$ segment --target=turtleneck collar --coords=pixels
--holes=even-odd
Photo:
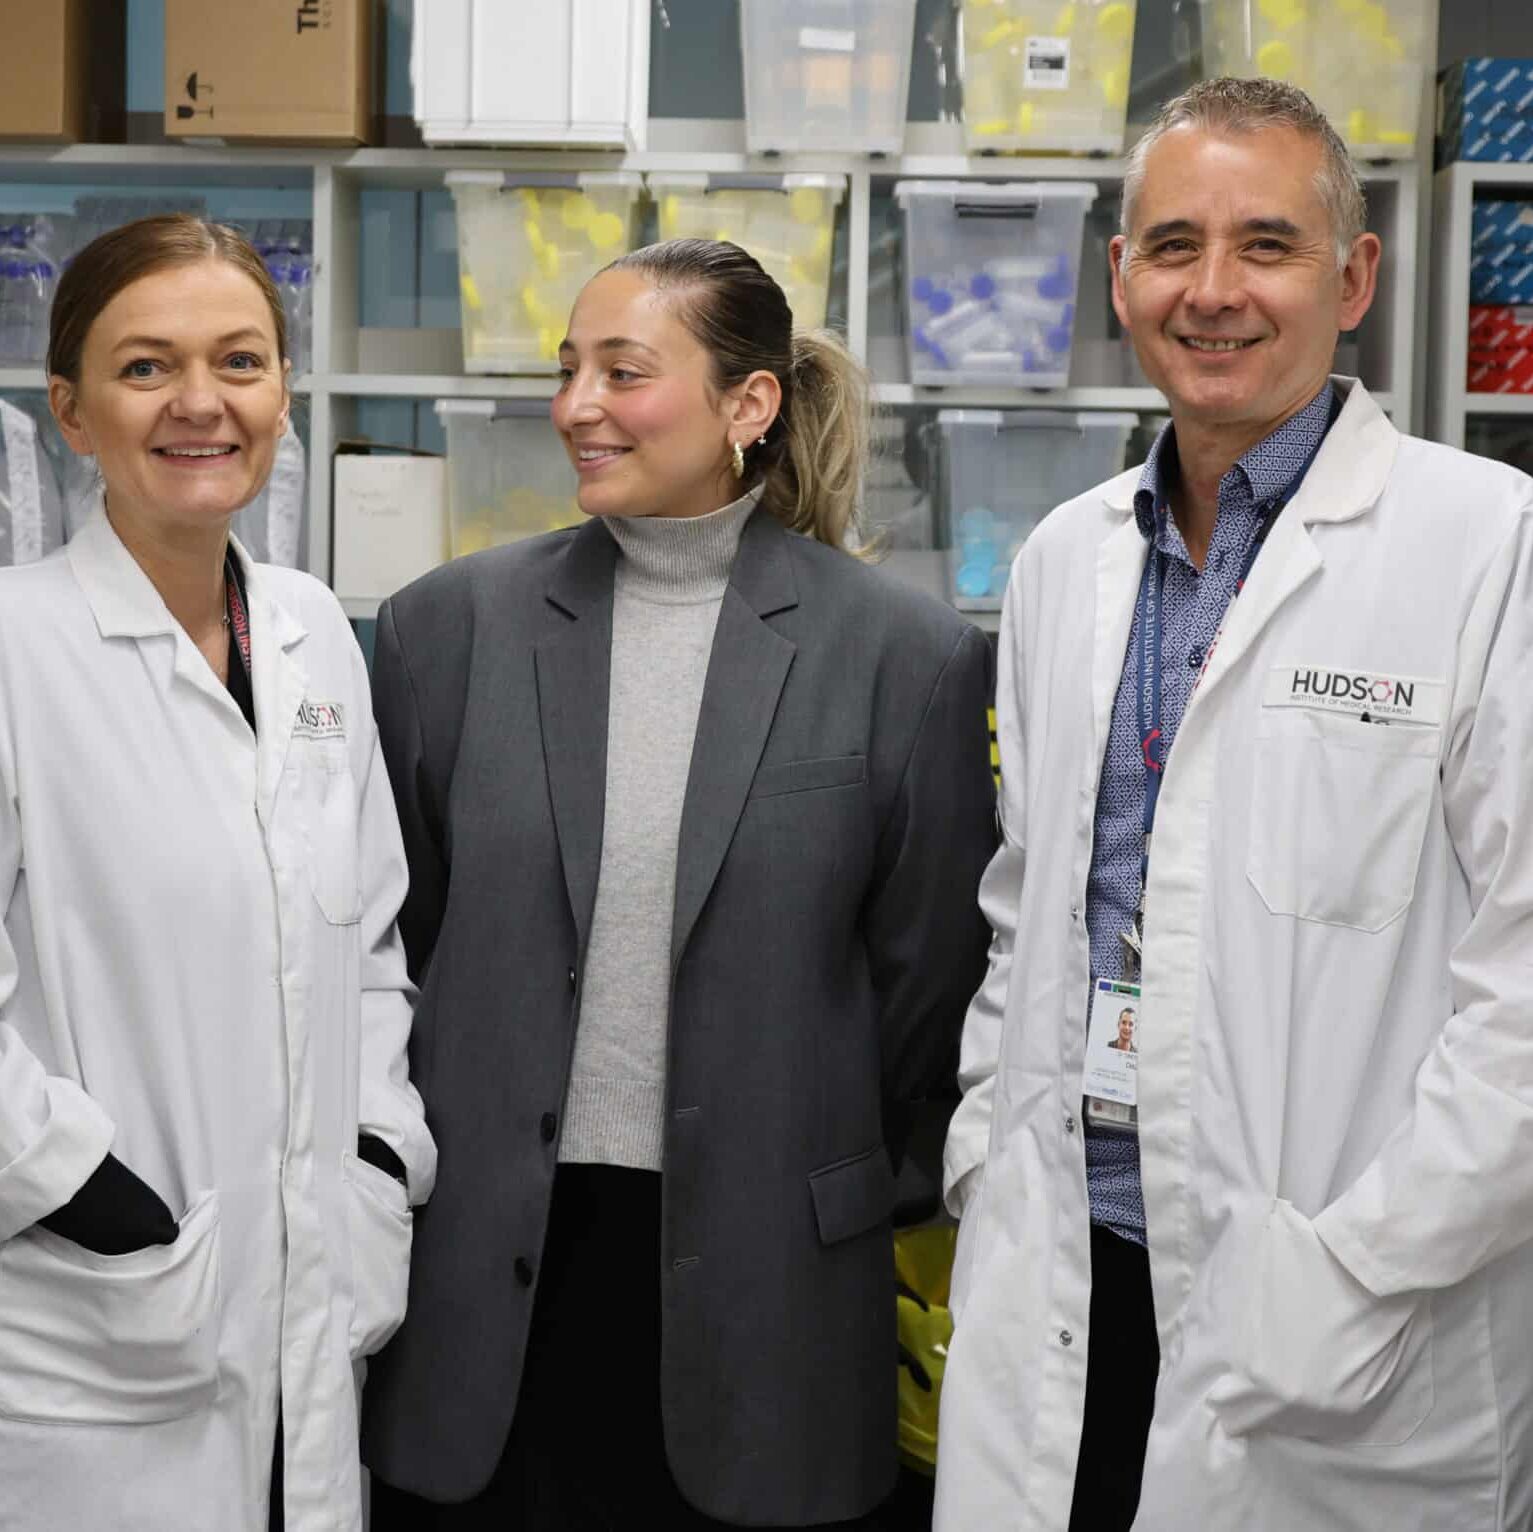
[[[645,600],[665,604],[690,604],[719,599],[726,588],[743,529],[758,504],[763,489],[759,484],[735,501],[714,512],[697,517],[635,516],[610,516],[602,519],[622,552],[615,579],[624,591]]]

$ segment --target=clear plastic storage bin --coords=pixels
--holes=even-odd
[[[905,218],[904,265],[907,332],[911,381],[919,385],[998,385],[1037,388],[1063,387],[1068,381],[1085,213],[1097,194],[1093,183],[899,182],[893,191]]]
[[[1201,0],[1204,66],[1206,75],[1265,76],[1297,85],[1309,93],[1359,159],[1413,158],[1425,75],[1421,68],[1430,0]]]
[[[435,407],[447,435],[449,548],[453,557],[569,526],[584,519],[576,501],[576,479],[562,442],[549,420],[547,404],[539,401],[438,400]]]
[[[1123,471],[1126,443],[1138,420],[1134,414],[1044,411],[943,410],[937,416],[943,462],[942,541],[947,545],[951,594],[957,608],[969,610],[999,610],[1013,560],[1025,538],[1052,509]]]
[[[917,0],[740,0],[747,144],[751,153],[819,151],[898,154],[903,145]]]
[[[798,329],[816,328],[825,324],[836,211],[845,193],[845,176],[808,174],[722,178],[699,173],[651,174],[647,183],[657,205],[660,240],[685,237],[728,240],[745,247],[784,290]]]
[[[1120,154],[1123,148],[1136,16],[1136,0],[963,0],[962,29],[963,116],[970,150]]]
[[[607,263],[635,248],[642,177],[633,172],[559,173],[450,172],[445,178],[455,200],[458,231],[464,366],[468,373],[548,373],[557,370],[557,352],[573,302],[583,284]]]

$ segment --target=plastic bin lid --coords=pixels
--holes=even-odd
[[[773,174],[747,173],[733,175],[696,172],[650,172],[647,177],[650,190],[708,192],[730,190],[750,190],[789,192],[802,188],[823,190],[833,194],[837,202],[844,196],[848,178],[844,174],[796,173]]]
[[[439,417],[456,416],[471,417],[487,420],[512,417],[548,416],[548,401],[539,399],[453,399],[437,399],[433,407]]]
[[[941,429],[970,426],[988,427],[994,430],[1027,429],[1078,429],[1084,431],[1093,429],[1121,427],[1132,431],[1139,423],[1139,416],[1134,413],[1094,411],[1056,411],[1036,409],[1003,410],[991,409],[946,409],[938,411],[937,422]]]
[[[925,197],[936,198],[962,197],[970,201],[987,201],[1002,204],[1038,199],[1075,200],[1091,205],[1099,193],[1095,183],[1062,181],[936,181],[906,180],[895,183],[894,196],[903,206],[908,199]]]
[[[477,186],[505,189],[532,187],[575,189],[591,189],[605,187],[620,187],[632,190],[642,190],[644,179],[641,173],[633,171],[570,172],[560,171],[451,171],[444,174],[444,182],[449,188],[457,186]]]

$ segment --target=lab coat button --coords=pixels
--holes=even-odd
[[[1073,1115],[1067,1114],[1064,1118],[1064,1129],[1067,1134],[1074,1134],[1076,1125]]]
[[[1078,921],[1080,916],[1080,910],[1078,905],[1072,905],[1070,912],[1070,917],[1072,921]]]
[[[533,1269],[530,1263],[523,1257],[516,1257],[513,1266],[513,1272],[519,1284],[528,1288],[533,1282]]]
[[[1059,1332],[1059,1342],[1062,1347],[1069,1348],[1073,1343],[1073,1334],[1068,1329],[1064,1329]]]
[[[551,1112],[547,1112],[542,1115],[539,1128],[543,1143],[550,1143],[554,1140],[557,1130],[557,1116]]]

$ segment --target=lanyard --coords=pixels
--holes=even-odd
[[[251,640],[248,613],[238,579],[231,561],[226,563],[226,596],[230,628],[234,638],[244,672],[248,679],[251,674]]]
[[[1139,734],[1145,775],[1141,896],[1147,881],[1149,850],[1165,759],[1161,722],[1163,619],[1166,556],[1153,539],[1142,577],[1136,610],[1139,632],[1137,680]],[[1238,597],[1278,516],[1299,491],[1337,413],[1337,402],[1333,398],[1327,430],[1287,486],[1262,514],[1245,552],[1234,592],[1208,649],[1194,691],[1214,654],[1229,608]]]

